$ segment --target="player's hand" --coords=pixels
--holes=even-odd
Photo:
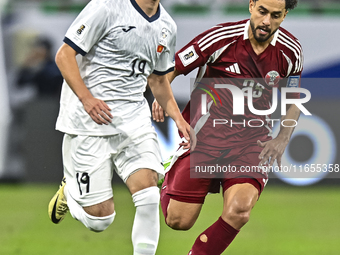
[[[269,168],[270,167],[274,165],[275,160],[277,160],[278,166],[281,167],[281,159],[286,147],[288,143],[289,142],[278,138],[275,138],[275,139],[268,141],[265,142],[257,141],[257,145],[263,149],[261,152],[259,156],[260,162],[260,166],[268,163]]]
[[[153,120],[157,122],[164,122],[164,114],[167,118],[168,116],[168,115],[159,104],[156,100],[155,98],[154,101],[152,105],[152,112]]]
[[[178,123],[176,122],[177,127],[179,131],[183,134],[183,136],[185,139],[178,145],[183,146],[184,149],[191,149],[192,152],[195,149],[197,140],[196,141],[196,136],[194,131],[187,122],[183,120]]]
[[[93,97],[88,97],[82,100],[82,101],[85,111],[89,114],[93,121],[100,125],[104,124],[107,125],[112,122],[111,120],[113,117],[111,113],[110,112],[111,110],[105,102],[101,100],[97,99]]]

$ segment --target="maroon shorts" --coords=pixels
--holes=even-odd
[[[196,151],[192,152],[188,151],[179,157],[165,177],[165,180],[162,187],[162,193],[168,195],[175,200],[192,203],[204,203],[205,196],[209,193],[219,193],[221,185],[223,189],[223,192],[233,185],[241,183],[249,183],[258,189],[260,195],[268,179],[267,173],[260,171],[255,171],[260,161],[258,157],[262,149],[255,144],[222,151],[208,151],[210,152]],[[208,166],[215,167],[215,171],[203,172]],[[224,173],[222,169],[226,170]]]

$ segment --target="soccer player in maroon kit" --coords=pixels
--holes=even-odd
[[[242,96],[245,108],[244,115],[233,115],[233,97],[230,89],[215,89],[213,81],[220,84],[232,84],[241,90],[252,89],[253,107],[259,110],[266,110],[271,108],[273,88],[281,89],[285,87],[299,87],[303,62],[302,47],[296,38],[280,26],[289,10],[295,9],[298,0],[250,0],[249,9],[251,15],[249,20],[220,24],[200,34],[175,55],[176,65],[175,71],[169,76],[170,82],[179,74],[186,74],[199,67],[196,86],[191,95],[191,100],[183,111],[183,115],[197,134],[197,145],[194,151],[179,150],[176,157],[172,160],[170,169],[166,174],[161,193],[161,204],[167,225],[174,229],[181,230],[190,229],[197,219],[208,192],[218,192],[222,185],[224,203],[222,215],[216,222],[198,236],[189,254],[194,255],[220,255],[229,245],[244,225],[248,222],[251,211],[258,199],[268,179],[266,171],[247,172],[241,171],[241,167],[262,166],[272,166],[275,160],[281,166],[281,157],[288,143],[300,114],[299,108],[294,104],[287,106],[287,113],[280,119],[285,121],[285,126],[281,125],[279,135],[272,140],[271,133],[272,123],[265,120],[271,117],[254,115],[248,107],[247,98]],[[195,166],[208,166],[215,164],[232,166],[238,171],[230,171],[221,178],[210,178],[197,172],[192,179],[189,172],[195,173]],[[207,96],[206,113],[202,112],[201,97],[207,92],[220,97],[221,104],[215,104]],[[163,111],[155,101],[153,107],[154,120],[163,121]],[[249,121],[255,119],[264,125],[253,128]],[[216,120],[229,120],[228,124],[216,124]],[[299,93],[290,93],[290,98],[299,98]]]

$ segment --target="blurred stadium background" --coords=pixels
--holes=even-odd
[[[62,249],[64,254],[131,254],[130,235],[134,210],[129,194],[116,176],[114,180],[116,204],[121,208],[114,224],[108,232],[98,235],[87,232],[79,223],[67,218],[68,223],[55,227],[47,221],[47,203],[55,191],[62,176],[61,147],[62,134],[54,130],[55,121],[58,113],[60,84],[47,90],[41,87],[36,79],[29,79],[28,67],[33,72],[41,68],[39,51],[36,43],[39,38],[40,46],[49,47],[53,56],[61,44],[66,30],[77,14],[89,0],[0,0],[0,105],[1,109],[0,130],[0,254],[60,254]],[[251,222],[245,227],[226,254],[323,254],[340,254],[340,221],[338,215],[340,211],[340,173],[307,172],[301,179],[285,174],[272,174],[267,187],[254,211]],[[302,117],[283,159],[286,164],[302,165],[315,164],[340,165],[340,123],[338,111],[340,107],[340,46],[340,2],[336,0],[299,0],[299,6],[288,15],[282,26],[298,37],[304,49],[305,59],[303,86],[311,92],[312,98],[305,106],[313,115]],[[178,25],[177,49],[181,48],[199,33],[218,23],[248,18],[248,0],[161,0]],[[158,254],[186,254],[197,235],[218,218],[221,210],[221,198],[219,194],[208,198],[206,207],[194,228],[188,232],[174,232],[162,224],[162,233]],[[176,149],[178,143],[177,132],[172,121],[156,125],[164,159]],[[186,104],[190,94],[190,79],[196,75],[191,74],[186,77],[179,77],[173,84],[174,93],[181,108]],[[50,80],[46,86],[56,84],[56,80]]]

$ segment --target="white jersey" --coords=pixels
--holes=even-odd
[[[67,31],[64,41],[82,55],[77,58],[80,73],[87,87],[95,98],[105,101],[112,110],[113,119],[110,125],[99,125],[94,122],[84,109],[82,104],[64,80],[60,104],[60,110],[57,122],[56,129],[69,134],[101,136],[115,134],[124,131],[138,129],[146,121],[150,121],[151,114],[146,100],[143,95],[147,84],[147,77],[152,73],[159,75],[164,75],[174,69],[174,60],[177,26],[170,16],[160,4],[156,14],[149,18],[137,4],[134,0],[92,0],[82,11]]]

